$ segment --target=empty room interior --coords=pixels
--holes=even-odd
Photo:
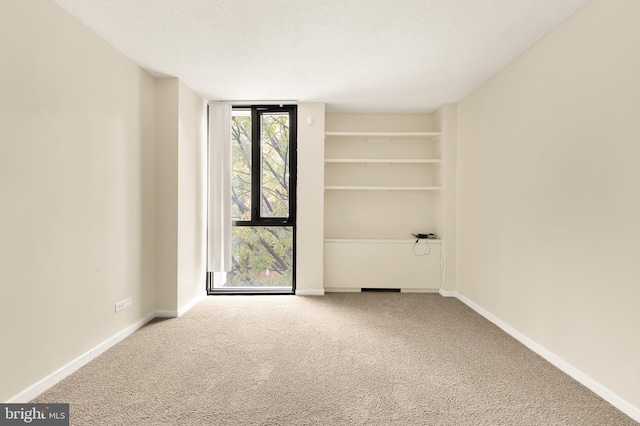
[[[640,421],[640,144],[640,0],[493,0],[325,1],[3,0],[0,4],[0,227],[1,403],[70,403],[72,424],[632,424]]]

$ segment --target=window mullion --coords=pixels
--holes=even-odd
[[[262,167],[261,160],[261,140],[260,117],[261,113],[254,107],[252,110],[252,165],[253,163],[251,174],[252,172],[252,206],[251,221],[255,223],[260,222],[261,200],[261,171]]]

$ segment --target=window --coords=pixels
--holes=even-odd
[[[296,163],[296,106],[250,106],[252,107],[233,107],[231,123],[231,162],[232,270],[226,274],[226,279],[214,280],[211,292],[258,293],[293,293],[295,286]]]

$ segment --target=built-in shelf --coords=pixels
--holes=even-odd
[[[412,164],[433,164],[442,163],[442,159],[365,159],[359,158],[355,159],[345,158],[327,158],[324,163],[382,163],[386,164],[389,163]]]
[[[402,187],[398,186],[342,186],[325,186],[324,189],[327,190],[354,190],[377,191],[436,191],[441,190],[441,186],[406,186]]]
[[[324,239],[324,243],[348,243],[371,244],[416,244],[416,238],[390,239],[369,239],[371,238],[363,239],[341,238],[330,238],[328,239]],[[427,240],[423,239],[419,241],[422,243],[426,241],[430,244],[440,244],[442,240],[438,239],[429,239]]]
[[[332,131],[325,132],[325,136],[344,136],[363,137],[361,136],[370,137],[430,137],[441,136],[442,132],[354,132]]]
[[[443,167],[446,162],[442,154],[443,133],[439,131],[416,131],[436,122],[428,115],[365,115],[337,114],[326,116],[324,171],[325,179],[323,260],[325,289],[393,288],[401,286],[404,291],[431,291],[439,288],[441,281],[441,249],[445,244],[439,239],[417,240],[411,232],[440,232],[439,226]],[[382,128],[390,131],[374,131]]]

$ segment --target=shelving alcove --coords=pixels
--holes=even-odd
[[[326,129],[325,144],[324,278],[326,291],[359,291],[363,289],[399,289],[404,292],[423,292],[438,291],[441,279],[440,240],[416,241],[412,233],[437,233],[440,212],[441,172],[442,165],[441,148],[441,132],[427,131],[335,131]]]

